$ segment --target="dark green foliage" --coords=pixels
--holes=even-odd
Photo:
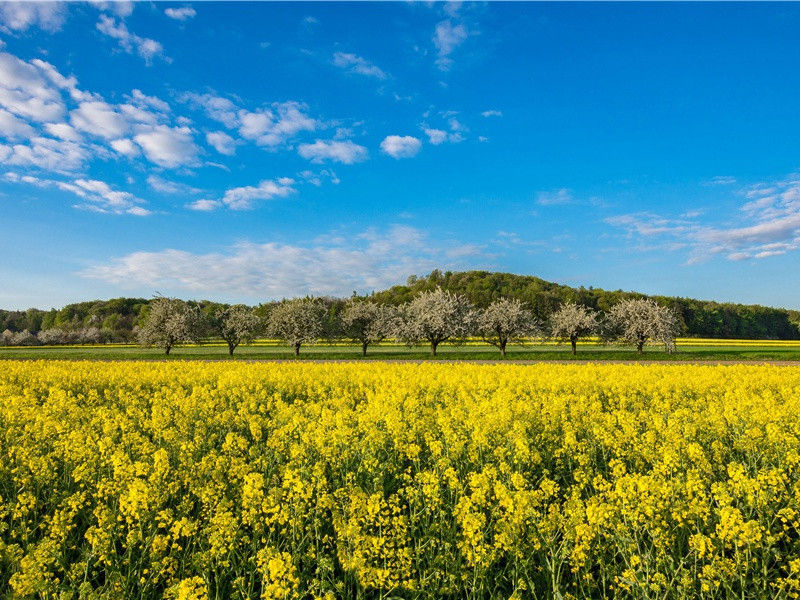
[[[547,281],[536,277],[481,271],[453,272],[435,270],[426,277],[410,276],[406,284],[371,294],[374,301],[396,305],[410,301],[418,292],[435,290],[436,286],[463,295],[476,307],[485,308],[493,301],[502,297],[518,299],[528,306],[536,318],[543,321],[564,302],[572,301],[604,312],[621,299],[646,297],[636,292],[608,291],[596,288],[575,288]],[[674,309],[679,316],[682,335],[696,337],[758,339],[800,339],[800,311],[766,307],[680,298],[653,296],[656,301]],[[0,330],[37,332],[43,329],[56,328],[71,332],[86,327],[96,327],[112,333],[113,341],[132,341],[135,337],[134,330],[146,317],[149,300],[138,298],[120,298],[104,301],[99,300],[68,305],[59,310],[0,311]],[[327,314],[323,335],[326,340],[341,336],[338,317],[346,299],[322,298]],[[266,318],[277,302],[265,302],[254,310],[261,318]],[[208,316],[219,304],[206,301],[189,303],[198,307]]]

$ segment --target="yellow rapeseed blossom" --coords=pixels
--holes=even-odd
[[[361,600],[374,599],[657,599],[798,598],[800,588],[800,368],[778,366],[401,364],[377,363],[45,362],[0,361],[0,598],[204,600],[212,598]]]

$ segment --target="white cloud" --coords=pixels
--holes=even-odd
[[[386,73],[378,67],[361,57],[351,53],[336,52],[333,57],[333,64],[338,67],[346,70],[350,72],[383,80],[387,77]]]
[[[74,142],[37,136],[30,139],[27,144],[0,145],[0,161],[10,165],[28,167],[35,167],[45,170],[60,173],[66,173],[80,170],[89,157],[89,152],[81,145]]]
[[[468,33],[463,23],[454,24],[452,20],[445,20],[440,22],[436,25],[433,40],[438,52],[437,64],[441,70],[448,70],[452,65],[452,59],[450,56],[457,47],[467,39]]]
[[[245,210],[253,208],[254,204],[256,200],[268,200],[278,197],[285,197],[297,191],[293,186],[295,182],[290,178],[281,178],[277,180],[266,180],[262,181],[256,186],[250,186],[238,187],[227,190],[224,195],[222,202],[228,207],[233,210]]]
[[[697,263],[717,255],[723,255],[730,260],[762,259],[780,255],[800,248],[800,175],[794,174],[781,181],[757,184],[740,192],[748,200],[740,208],[738,217],[733,223],[713,224],[700,222],[701,212],[687,213],[676,219],[648,213],[620,215],[607,219],[607,223],[625,229],[629,236],[644,238],[663,237],[672,238],[689,248],[688,264]]]
[[[210,294],[266,299],[312,295],[348,296],[355,290],[367,292],[403,282],[409,274],[427,272],[434,268],[454,268],[463,267],[475,260],[476,248],[461,248],[460,244],[438,244],[421,231],[408,226],[395,226],[385,231],[371,230],[348,236],[337,233],[307,244],[256,243],[241,243],[222,253],[197,254],[175,249],[168,249],[157,252],[136,252],[92,267],[81,273],[83,277],[102,280],[117,285]],[[449,256],[455,261],[443,264],[442,257]]]
[[[138,89],[133,89],[130,96],[131,101],[143,107],[150,108],[162,113],[167,113],[171,110],[168,103],[154,96],[149,96],[145,94]]]
[[[423,127],[423,131],[428,137],[430,143],[434,145],[439,145],[446,142],[453,143],[458,143],[466,139],[459,133],[452,133],[444,130],[432,128]]]
[[[223,124],[229,129],[237,129],[241,137],[252,141],[261,146],[276,147],[289,141],[299,133],[316,130],[319,125],[317,120],[307,114],[307,108],[303,103],[291,101],[274,103],[267,107],[251,111],[239,107],[229,99],[211,94],[186,93],[180,99],[196,108],[203,109],[207,116]]]
[[[173,19],[181,21],[185,21],[196,16],[196,12],[193,8],[189,7],[182,7],[180,8],[168,8],[164,11],[167,16]]]
[[[179,166],[196,164],[199,149],[194,143],[191,130],[187,127],[171,127],[164,125],[159,125],[148,131],[134,136],[134,140],[141,146],[149,160],[162,167],[174,168]]]
[[[15,115],[40,122],[50,122],[60,120],[65,112],[65,106],[59,89],[52,80],[52,66],[43,61],[35,60],[28,63],[8,53],[0,52],[0,105]]]
[[[206,134],[207,143],[216,149],[220,153],[228,156],[235,154],[236,143],[234,139],[223,131],[214,131]]]
[[[123,22],[117,22],[114,18],[107,15],[101,15],[96,27],[102,33],[118,41],[121,48],[126,52],[130,54],[136,53],[145,60],[146,64],[150,65],[155,57],[159,56],[168,61],[169,59],[163,55],[163,46],[158,42],[152,39],[141,37],[129,31]]]
[[[571,190],[564,188],[552,191],[541,191],[537,193],[537,202],[539,205],[546,206],[562,205],[571,204],[574,200]]]
[[[139,147],[131,140],[126,138],[120,138],[110,142],[111,147],[118,153],[131,158],[139,155],[140,153]]]
[[[208,212],[213,211],[222,206],[222,204],[218,201],[206,199],[200,199],[186,205],[188,209],[201,212]]]
[[[11,31],[23,31],[32,26],[38,27],[46,31],[53,32],[59,30],[65,21],[67,13],[67,8],[65,2],[25,1],[2,1],[0,5],[0,30]]]
[[[82,202],[73,207],[94,212],[113,214],[128,214],[138,216],[146,216],[152,213],[140,205],[144,202],[137,198],[131,193],[115,189],[107,183],[99,180],[80,178],[67,181],[39,178],[30,175],[20,176],[14,173],[6,173],[4,178],[8,181],[33,185],[40,188],[53,187],[71,193],[81,198]]]
[[[345,141],[330,140],[330,141],[317,140],[313,143],[301,144],[298,148],[299,155],[315,163],[321,163],[328,160],[345,164],[351,164],[367,160],[368,156],[368,152],[366,148],[349,140]]]
[[[240,110],[238,114],[240,124],[239,131],[244,138],[252,140],[259,145],[273,147],[284,143],[298,133],[304,131],[314,131],[317,126],[316,120],[308,116],[305,112],[306,108],[303,104],[296,102],[273,103],[273,110],[265,109],[253,112]]]
[[[77,142],[81,142],[83,138],[72,126],[67,123],[46,123],[44,126],[45,130],[52,136],[63,140]]]
[[[502,112],[498,110],[486,110],[481,113],[482,116],[486,118],[491,117],[502,117]]]
[[[411,136],[405,136],[391,135],[384,138],[380,145],[381,150],[388,155],[396,159],[409,158],[418,154],[421,148],[421,142],[418,138]]]
[[[197,194],[202,192],[203,190],[196,188],[180,182],[170,181],[156,175],[149,175],[146,180],[149,186],[156,191],[167,194],[179,195],[178,194],[184,195]]]
[[[128,132],[129,128],[128,120],[119,113],[116,108],[103,101],[91,101],[81,102],[76,109],[72,110],[70,114],[70,120],[75,129],[100,137],[108,139],[120,138]]]
[[[0,135],[9,139],[29,138],[33,135],[34,129],[26,122],[18,118],[4,109],[0,108]]]

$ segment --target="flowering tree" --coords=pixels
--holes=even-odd
[[[470,302],[462,296],[438,288],[432,291],[421,293],[407,304],[401,307],[397,330],[398,337],[409,343],[424,341],[429,342],[431,355],[435,356],[439,344],[449,339],[463,337],[471,332],[475,319],[475,312]]]
[[[209,318],[209,324],[212,331],[226,341],[231,357],[239,344],[250,342],[262,327],[262,321],[251,308],[241,304],[227,307],[220,307],[214,310]]]
[[[607,312],[605,337],[626,344],[632,344],[636,346],[637,352],[642,353],[644,344],[651,339],[664,343],[666,348],[670,351],[674,348],[674,341],[678,331],[678,325],[676,315],[668,308],[660,305],[651,299],[629,299],[618,302]]]
[[[572,355],[576,354],[577,341],[582,337],[589,335],[596,331],[598,325],[595,311],[585,306],[567,302],[551,315],[549,321],[551,335],[556,339],[569,340],[572,348]]]
[[[299,356],[300,348],[303,343],[314,343],[322,335],[326,312],[322,303],[315,299],[309,298],[285,300],[271,310],[268,319],[268,330],[270,334],[283,340],[289,345],[293,347],[295,356]]]
[[[197,341],[200,335],[201,320],[199,311],[185,302],[177,298],[157,297],[149,304],[149,312],[144,323],[141,327],[138,335],[140,344],[144,346],[156,346],[164,349],[168,356],[173,346],[179,343]]]
[[[366,356],[368,346],[372,343],[377,343],[390,336],[396,327],[397,312],[394,307],[386,305],[380,305],[374,302],[351,299],[347,303],[342,312],[341,319],[345,335],[361,345],[362,349],[362,356]]]
[[[492,302],[490,306],[480,312],[477,317],[476,328],[478,332],[486,342],[496,346],[500,351],[502,358],[506,357],[506,349],[508,342],[513,340],[520,341],[526,336],[535,335],[538,331],[537,322],[530,311],[525,308],[521,301],[514,299],[501,298]]]

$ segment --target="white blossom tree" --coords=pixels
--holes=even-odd
[[[212,332],[222,338],[228,344],[229,355],[233,355],[236,348],[242,343],[250,342],[262,328],[262,322],[258,315],[249,307],[240,304],[227,307],[219,307],[214,310],[209,318],[209,324]]]
[[[361,344],[362,356],[366,356],[368,347],[371,343],[379,343],[395,331],[397,324],[397,311],[394,307],[387,305],[380,305],[372,301],[352,299],[347,302],[342,312],[341,318],[344,334],[355,342]]]
[[[532,313],[526,309],[521,301],[514,299],[501,298],[491,303],[487,308],[479,312],[476,321],[476,330],[486,342],[495,346],[500,350],[501,356],[505,358],[507,344],[511,341],[522,341],[524,337],[538,334],[539,330],[538,324]]]
[[[64,331],[58,328],[49,328],[51,329],[42,330],[37,333],[37,337],[43,345],[57,345],[64,344],[66,336]]]
[[[471,303],[462,296],[438,288],[432,291],[423,292],[405,305],[401,307],[397,330],[398,337],[409,343],[424,341],[429,342],[431,355],[435,356],[439,344],[449,339],[465,337],[472,331],[475,319],[475,312]]]
[[[565,303],[549,317],[550,335],[556,339],[567,340],[571,343],[572,355],[576,354],[578,340],[582,337],[590,335],[597,330],[598,324],[596,312],[585,306],[572,303]]]
[[[314,343],[322,335],[326,313],[325,307],[317,300],[308,298],[285,300],[270,310],[268,321],[268,330],[270,334],[284,341],[294,349],[294,355],[299,356],[301,345],[305,343]]]
[[[667,348],[674,348],[674,341],[678,331],[677,318],[671,310],[660,305],[651,299],[627,299],[619,302],[611,307],[607,313],[605,337],[622,343],[635,345],[637,352],[642,353],[644,345],[648,340],[655,340],[665,344]]]
[[[140,344],[144,346],[156,346],[164,349],[166,355],[169,355],[171,350],[176,344],[197,341],[200,335],[201,316],[198,310],[180,299],[164,297],[158,297],[150,302],[148,314],[144,323],[139,329],[138,336]]]

